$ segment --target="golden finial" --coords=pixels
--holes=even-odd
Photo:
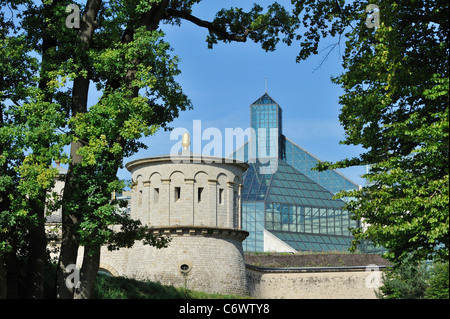
[[[181,144],[183,148],[183,150],[188,150],[190,145],[190,137],[189,132],[188,134],[187,132],[183,134],[182,138],[182,142]]]

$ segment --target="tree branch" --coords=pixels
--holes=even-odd
[[[202,20],[188,13],[179,11],[177,10],[169,8],[165,10],[166,16],[165,18],[168,19],[172,17],[181,18],[185,20],[189,21],[201,27],[207,28],[210,31],[215,33],[223,39],[231,41],[242,42],[246,42],[248,34],[252,31],[247,28],[243,35],[229,34],[226,29],[213,23],[208,21]]]

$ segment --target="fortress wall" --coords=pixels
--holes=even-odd
[[[379,287],[381,282],[382,271],[374,269],[367,271],[363,269],[359,270],[343,269],[339,271],[308,271],[270,272],[260,271],[247,267],[247,279],[250,295],[255,298],[270,299],[277,299],[281,298],[288,299],[377,299],[375,292]]]
[[[136,164],[133,168],[132,173],[133,187],[131,217],[151,226],[170,225],[198,225],[216,227],[237,228],[241,204],[240,199],[240,191],[242,180],[243,167],[232,164],[222,163],[174,163],[167,159],[143,159],[141,164]],[[201,195],[198,194],[201,188]]]
[[[105,249],[101,255],[101,268],[108,271],[112,274],[142,280],[149,280],[159,282],[165,285],[170,285],[212,293],[248,295],[244,256],[242,248],[242,241],[248,232],[235,230],[203,227],[178,228],[174,227],[164,232],[170,232],[171,241],[169,247],[160,249],[137,243],[133,248],[110,252]]]

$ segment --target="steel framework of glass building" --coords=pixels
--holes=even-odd
[[[244,174],[244,189],[242,195],[242,228],[249,231],[250,235],[243,243],[244,250],[248,252],[268,251],[272,249],[274,240],[291,251],[308,251],[317,252],[346,250],[351,246],[352,236],[348,227],[360,227],[359,221],[352,220],[349,212],[344,209],[345,203],[339,199],[332,199],[333,195],[342,190],[356,189],[358,185],[338,172],[333,170],[320,172],[311,170],[320,160],[287,138],[282,133],[282,108],[266,93],[250,105],[251,127],[254,133],[252,137],[254,144],[247,142],[233,153],[231,157],[249,163],[249,168]],[[264,154],[268,157],[275,155],[276,161],[261,160],[256,154]],[[374,251],[372,245],[366,243],[363,247],[364,252]],[[272,170],[264,171],[263,169],[272,164]]]

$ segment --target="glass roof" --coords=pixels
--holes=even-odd
[[[261,174],[260,171],[261,164],[257,163],[251,163],[249,168],[244,175],[243,201],[266,201],[275,202],[298,205],[303,205],[336,208],[342,208],[345,203],[341,200],[332,199],[333,194],[297,170],[281,160],[278,160],[278,166],[275,174]]]
[[[293,248],[298,251],[347,251],[351,246],[352,237],[342,236],[328,236],[311,234],[295,233],[290,232],[290,233],[275,231],[271,231],[271,233],[280,239],[288,244]]]
[[[278,104],[266,93],[257,100],[253,103],[251,104]]]
[[[303,174],[299,179],[305,178],[303,179],[309,178],[317,184],[334,194],[335,194],[342,190],[349,190],[357,188],[358,185],[337,171],[333,170],[320,172],[311,170],[311,168],[316,166],[319,160],[315,157],[288,139],[286,137],[286,158],[284,162],[287,166],[286,170],[292,169]],[[247,142],[230,155],[231,158],[243,161],[248,162],[249,158],[248,153],[248,142]]]
[[[251,125],[255,128],[261,128],[278,127],[279,141],[279,148],[278,153],[279,161],[284,163],[282,170],[277,175],[277,179],[287,182],[287,183],[273,185],[279,187],[290,187],[294,189],[299,180],[304,181],[313,181],[316,183],[307,183],[306,190],[314,190],[317,185],[329,191],[330,193],[335,194],[343,190],[348,190],[358,188],[358,185],[337,171],[333,170],[319,172],[312,169],[320,160],[283,135],[281,129],[282,124],[281,119],[281,115],[276,116],[268,109],[275,106],[281,114],[281,108],[266,92],[251,105]],[[234,152],[228,156],[244,162],[249,162],[249,156],[248,141]],[[257,190],[252,189],[252,199],[255,194],[259,198],[269,195],[263,192],[267,189],[262,188]],[[295,170],[296,179],[289,175]],[[273,195],[287,195],[278,193]],[[297,196],[306,196],[304,194]],[[301,175],[296,174],[301,172]]]
[[[311,170],[311,168],[315,167],[319,161],[316,157],[300,147],[286,137],[285,141],[286,145],[285,162],[307,176],[326,189],[335,194],[343,190],[349,190],[358,188],[358,185],[337,171],[333,170],[324,171],[320,172]]]

